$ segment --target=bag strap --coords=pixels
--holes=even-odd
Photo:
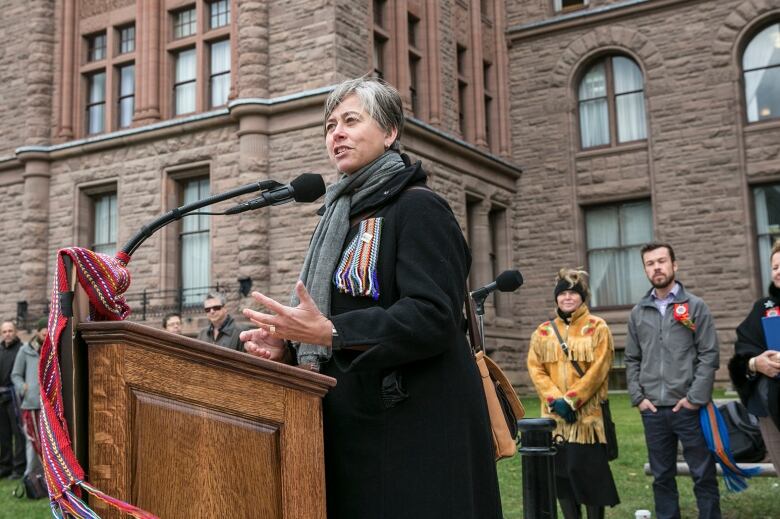
[[[564,353],[567,358],[569,357],[569,350],[568,346],[562,337],[558,329],[554,319],[553,318],[550,322],[554,332]],[[580,378],[584,377],[584,373],[577,361],[571,359],[571,363],[580,377]]]

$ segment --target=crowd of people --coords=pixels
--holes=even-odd
[[[463,309],[471,257],[459,224],[447,202],[426,185],[428,176],[420,162],[414,163],[399,149],[405,119],[399,93],[380,79],[360,78],[339,84],[326,100],[324,117],[325,147],[340,177],[326,192],[324,206],[288,303],[279,302],[255,291],[252,296],[267,311],[242,310],[255,328],[243,329],[228,312],[223,294],[207,294],[203,309],[210,323],[198,334],[198,339],[270,360],[301,366],[336,378],[338,383],[322,400],[328,518],[441,517],[452,519],[501,519],[501,501],[482,383],[466,339]],[[714,457],[706,445],[698,410],[711,401],[715,373],[719,366],[719,341],[708,306],[676,278],[678,266],[672,244],[655,242],[641,248],[641,262],[652,287],[631,311],[624,351],[629,397],[641,416],[652,475],[656,517],[664,519],[681,517],[675,476],[678,441],[690,470],[700,518],[721,518]],[[609,465],[603,405],[608,396],[608,379],[615,351],[612,334],[606,320],[590,313],[587,271],[562,267],[552,290],[555,316],[537,327],[530,339],[526,366],[541,403],[542,415],[555,420],[557,496],[565,518],[600,518],[621,499]],[[729,373],[743,403],[757,416],[775,469],[780,469],[780,385],[780,356],[768,347],[761,320],[780,311],[780,242],[770,255],[772,279],[768,297],[760,298],[739,328]],[[13,322],[3,322],[0,355],[0,476],[20,477],[36,459],[37,361],[46,326],[44,321],[28,345],[21,345]],[[173,333],[182,333],[181,314],[166,314],[162,327]]]

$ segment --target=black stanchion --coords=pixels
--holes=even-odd
[[[518,428],[520,432],[520,446],[519,451],[522,457],[523,501],[524,519],[557,519],[556,493],[554,475],[554,462],[553,458],[555,451],[552,440],[552,432],[555,428],[555,421],[548,418],[536,418],[518,420]]]

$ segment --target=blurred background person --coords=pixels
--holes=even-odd
[[[500,519],[502,514],[492,441],[482,383],[465,336],[463,310],[470,255],[459,225],[446,201],[425,185],[427,176],[420,162],[414,164],[398,150],[405,116],[397,90],[375,78],[361,78],[340,83],[326,100],[324,129],[327,152],[339,173],[339,181],[327,188],[324,213],[311,240],[290,307],[254,292],[254,298],[274,313],[243,311],[260,328],[242,334],[248,352],[262,357],[301,364],[336,378],[338,383],[322,400],[328,518],[333,519],[425,518],[430,519]],[[284,339],[300,343],[293,348],[286,348]]]
[[[238,324],[228,312],[226,305],[226,299],[223,294],[215,292],[207,294],[204,301],[204,311],[209,321],[209,325],[199,331],[198,339],[213,344],[235,350],[244,351],[243,344],[239,334],[247,328]]]
[[[21,402],[21,424],[26,440],[26,467],[23,475],[28,475],[33,469],[41,464],[41,453],[38,426],[40,407],[40,392],[38,378],[38,368],[40,356],[40,350],[47,335],[47,319],[43,317],[37,321],[35,333],[29,342],[21,347],[16,357],[11,376],[16,392]]]
[[[734,354],[729,363],[729,371],[732,382],[742,402],[753,415],[757,416],[763,439],[775,469],[776,473],[780,474],[780,381],[776,378],[780,373],[780,352],[768,349],[765,335],[762,324],[762,318],[771,317],[780,320],[780,241],[776,241],[770,253],[771,281],[769,288],[769,295],[756,301],[747,317],[738,327]]]
[[[22,478],[25,467],[25,443],[23,434],[19,426],[17,417],[18,411],[14,388],[11,378],[11,374],[16,357],[22,345],[22,341],[18,338],[15,323],[11,321],[3,321],[0,325],[0,477]]]
[[[172,333],[178,334],[182,334],[182,323],[181,314],[176,312],[172,312],[167,314],[163,317],[162,324],[163,329]]]
[[[555,457],[557,495],[565,519],[577,519],[582,517],[581,505],[585,505],[588,519],[603,518],[606,506],[615,506],[620,502],[607,457],[605,432],[600,403],[608,398],[608,377],[614,354],[613,335],[604,320],[591,314],[586,304],[589,294],[586,271],[563,267],[558,274],[554,290],[555,318],[540,325],[532,334],[527,361],[528,372],[541,400],[541,416],[556,420],[556,428],[553,434],[562,438]],[[584,374],[580,376],[573,364],[575,360]],[[560,338],[567,347],[566,354]]]

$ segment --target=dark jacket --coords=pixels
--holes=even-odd
[[[7,346],[4,341],[0,341],[0,402],[10,401],[13,396],[13,384],[11,378],[11,374],[16,356],[22,344],[20,339],[17,337]]]
[[[428,519],[499,519],[502,514],[487,412],[481,382],[464,334],[462,308],[471,257],[460,228],[446,201],[429,189],[406,189],[424,183],[426,176],[419,163],[396,174],[383,189],[351,211],[353,216],[375,211],[369,218],[383,218],[377,265],[378,302],[369,297],[355,297],[332,290],[331,319],[345,346],[369,346],[368,351],[338,350],[322,368],[322,372],[339,380],[323,401],[328,518],[333,519],[387,519],[421,517]],[[358,230],[355,224],[345,240],[345,248]]]
[[[780,428],[780,381],[761,374],[751,378],[747,377],[749,359],[766,351],[767,347],[762,325],[761,318],[765,316],[767,309],[780,306],[780,290],[772,284],[769,289],[769,297],[761,298],[755,302],[749,314],[736,330],[735,354],[730,360],[728,368],[731,380],[742,402],[753,415],[760,416],[770,416],[777,427]]]
[[[243,344],[240,339],[240,333],[246,329],[236,323],[232,316],[228,314],[220,327],[215,341],[213,332],[214,330],[213,324],[209,324],[209,326],[199,331],[198,339],[202,341],[232,349],[239,351],[244,351]]]
[[[719,345],[716,330],[708,307],[700,298],[687,292],[680,282],[680,291],[663,316],[655,305],[650,290],[632,310],[629,320],[625,351],[625,359],[628,389],[632,404],[636,406],[646,397],[656,406],[672,406],[685,396],[691,404],[703,405],[711,400],[715,372],[719,366]],[[690,316],[695,326],[694,332],[674,318],[674,304],[688,303]]]

